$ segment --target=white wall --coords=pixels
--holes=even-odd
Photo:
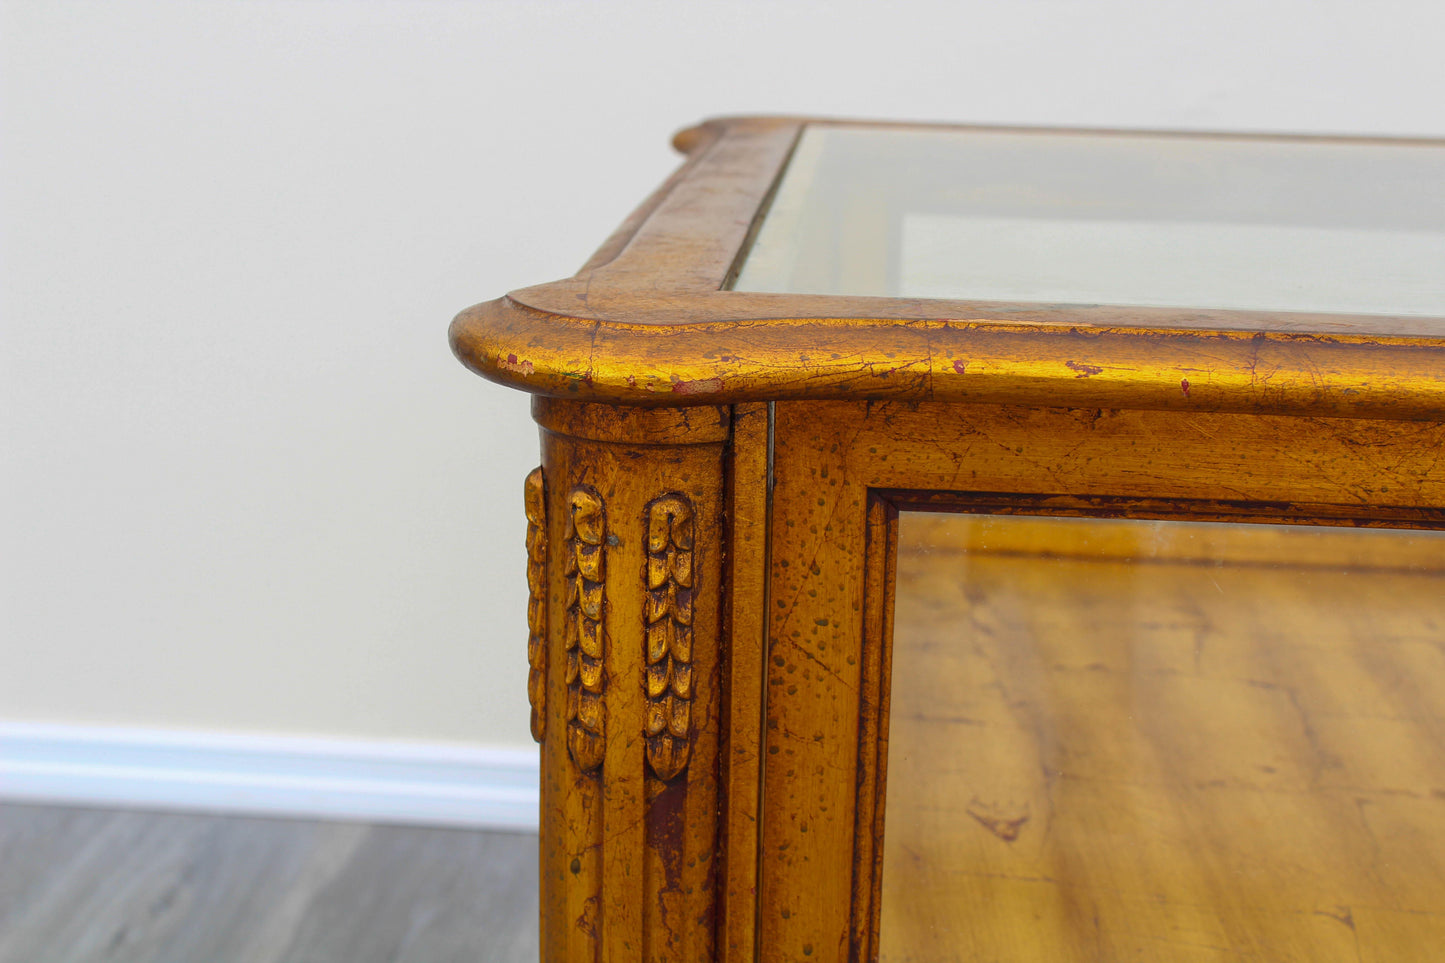
[[[567,276],[677,160],[666,147],[670,131],[713,113],[784,112],[991,122],[1445,135],[1445,4],[1271,0],[1244,2],[782,3],[574,2],[5,2],[0,33],[0,719],[526,745],[522,479],[537,457],[525,398],[475,379],[448,355],[444,328],[455,310],[522,285]]]

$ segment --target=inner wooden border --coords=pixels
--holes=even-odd
[[[877,633],[863,638],[863,653],[878,652],[877,658],[863,658],[858,755],[864,774],[858,783],[854,853],[855,874],[851,912],[854,946],[866,948],[866,960],[877,960],[880,951],[881,893],[886,814],[888,745],[899,523],[901,511],[1025,517],[1126,518],[1131,521],[1228,522],[1245,524],[1364,528],[1403,531],[1445,531],[1445,510],[1436,510],[1433,525],[1422,518],[1413,525],[1385,518],[1360,517],[1344,521],[1337,515],[1309,516],[1273,514],[1268,506],[1238,506],[1236,512],[1221,512],[1218,503],[1184,499],[1162,500],[1141,515],[1136,499],[1109,496],[1093,499],[1092,508],[1046,505],[1052,496],[975,494],[951,491],[913,491],[869,489],[864,568],[866,608],[864,627]],[[1438,570],[1445,567],[1445,557],[1438,554],[1431,560]]]

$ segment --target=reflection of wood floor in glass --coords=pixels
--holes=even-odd
[[[1445,574],[1440,539],[1391,533],[1284,531],[1247,526],[1232,557],[1257,559],[1297,542],[1301,566],[1158,561],[1144,564],[1066,556],[1085,526],[1160,533],[1177,546],[1230,541],[1226,529],[1145,523],[904,516],[898,568],[881,932],[885,963],[1096,961],[1368,963],[1445,960]],[[1021,532],[1004,553],[961,551],[985,526]],[[1375,568],[1394,540],[1407,541],[1408,564],[1434,563],[1435,572]],[[1367,563],[1350,571],[1328,557],[1353,537]],[[1065,546],[1061,556],[1029,555],[1028,544]]]

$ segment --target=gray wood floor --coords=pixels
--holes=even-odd
[[[0,963],[374,963],[448,963],[452,961],[532,963],[538,959],[536,835],[314,821],[112,811],[0,804]]]

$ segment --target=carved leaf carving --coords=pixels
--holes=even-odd
[[[546,573],[547,542],[545,486],[543,471],[539,466],[527,475],[524,487],[525,514],[528,522],[526,539],[527,561],[527,578],[529,593],[527,616],[529,632],[527,654],[529,667],[528,694],[531,709],[530,726],[533,737],[539,743],[543,740],[545,723],[546,681],[547,594]]]
[[[644,724],[649,765],[660,779],[672,779],[687,766],[691,748],[692,652],[692,606],[694,586],[693,550],[695,522],[692,504],[684,495],[673,493],[655,499],[646,507],[647,556],[647,598],[644,608],[644,633],[647,665],[644,682],[647,705]]]
[[[606,512],[600,496],[589,487],[579,486],[570,494],[566,524],[566,554],[564,570],[567,581],[567,596],[565,638],[568,728],[567,741],[569,752],[576,765],[585,772],[599,769],[604,756],[606,711],[603,699],[607,680],[604,665],[606,643],[605,622],[605,592]]]

